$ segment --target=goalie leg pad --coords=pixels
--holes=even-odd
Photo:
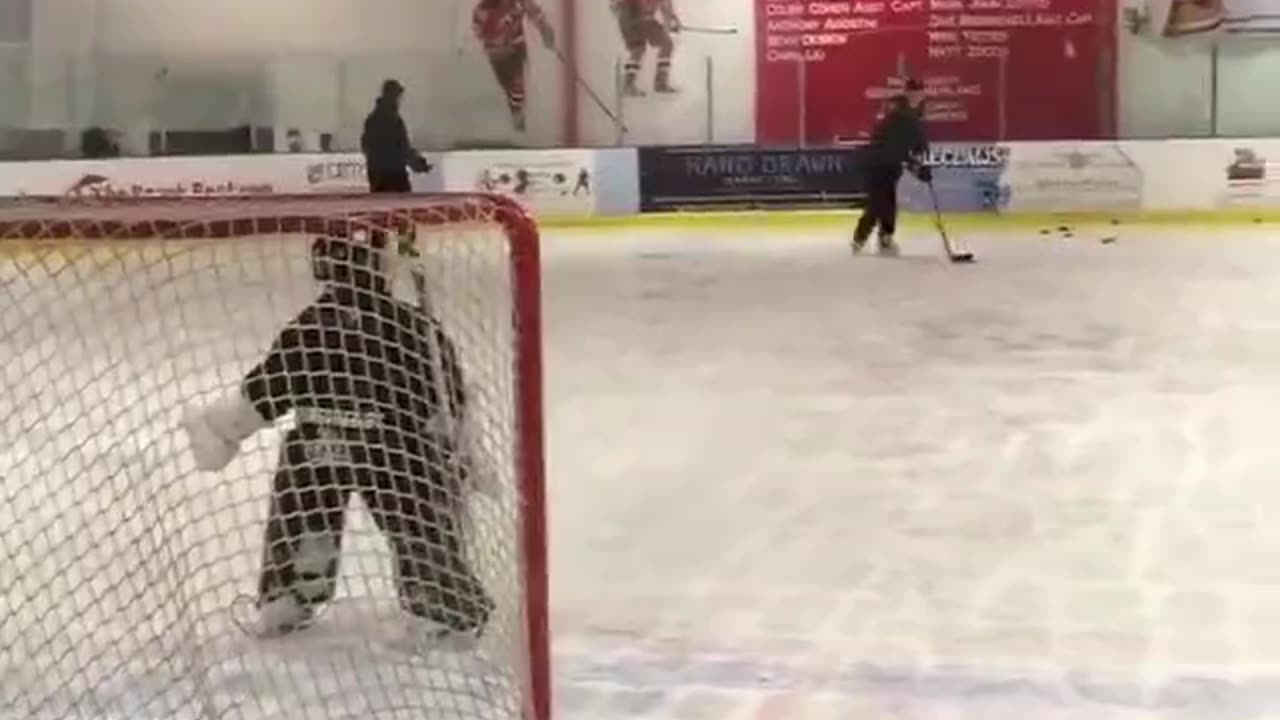
[[[317,532],[306,532],[293,546],[293,568],[296,579],[291,589],[306,602],[317,604],[328,600],[333,596],[339,554],[337,540],[328,530]]]
[[[350,493],[350,484],[343,485],[340,470],[287,462],[292,444],[286,440],[285,462],[275,476],[269,516],[264,539],[264,557],[259,582],[259,604],[262,608],[287,594],[310,608],[330,601],[335,593],[347,501]]]
[[[402,605],[406,611],[432,621],[450,632],[479,634],[486,625],[494,607],[492,599],[466,562],[455,536],[436,538],[437,542],[425,541],[410,537],[400,537],[392,541],[396,557],[396,582]]]
[[[401,605],[409,612],[432,621],[453,632],[478,634],[485,626],[494,607],[493,601],[469,565],[464,550],[462,533],[465,508],[456,488],[451,488],[447,473],[419,467],[424,473],[389,473],[376,478],[372,484],[362,488],[362,495],[376,523],[389,540],[395,557],[395,578]]]

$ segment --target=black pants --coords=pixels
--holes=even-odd
[[[901,165],[885,165],[875,164],[865,168],[866,203],[855,231],[855,239],[864,243],[877,226],[881,236],[892,236],[895,232],[898,209],[897,204],[897,187],[903,172]]]
[[[371,193],[408,193],[412,191],[410,179],[407,169],[402,167],[398,171],[376,170],[370,167],[367,171],[367,176]]]
[[[358,493],[393,550],[396,583],[401,603],[408,610],[459,631],[481,630],[494,605],[466,560],[462,543],[460,479],[449,477],[446,463],[429,462],[400,451],[358,447],[340,463],[327,464],[316,452],[351,452],[350,446],[317,444],[317,439],[296,429],[286,437],[272,491],[258,595],[261,603],[305,585],[304,601],[315,606],[330,601],[335,591],[345,516],[350,497]],[[322,579],[295,569],[305,542],[318,539],[332,548]]]

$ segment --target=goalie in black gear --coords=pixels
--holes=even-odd
[[[433,622],[439,634],[478,636],[494,605],[465,558],[462,538],[466,499],[472,491],[493,492],[497,484],[482,459],[468,421],[462,373],[454,346],[435,317],[392,296],[380,248],[340,238],[319,238],[313,246],[313,272],[328,285],[320,296],[284,327],[265,358],[245,376],[234,391],[208,407],[189,411],[183,421],[199,469],[222,469],[234,458],[243,439],[292,411],[295,427],[285,435],[272,488],[257,601],[262,634],[284,633],[305,625],[334,596],[346,508],[351,494],[359,493],[393,550],[397,591],[402,608]]]

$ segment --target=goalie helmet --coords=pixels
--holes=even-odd
[[[376,244],[370,242],[369,233],[362,231],[354,231],[351,237],[325,236],[315,238],[311,247],[311,266],[314,277],[323,282],[385,291],[387,283],[381,249]]]

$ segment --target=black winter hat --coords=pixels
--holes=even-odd
[[[403,94],[405,90],[404,86],[396,79],[392,78],[384,80],[381,87],[381,95],[384,97],[397,97]]]

